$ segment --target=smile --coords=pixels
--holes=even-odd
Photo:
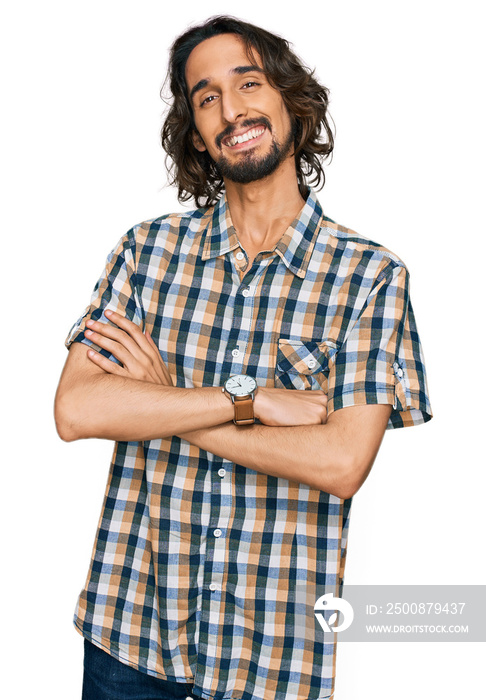
[[[254,140],[261,136],[265,131],[265,127],[256,127],[245,132],[241,134],[225,139],[224,144],[229,147],[233,147],[240,144],[246,143]]]

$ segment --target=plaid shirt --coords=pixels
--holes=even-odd
[[[140,442],[120,442],[116,444],[90,570],[76,610],[75,624],[81,634],[125,663],[154,676],[194,684],[194,693],[208,700],[302,700],[332,697],[335,668],[335,642],[324,643],[317,630],[312,644],[301,637],[293,605],[298,584],[304,580],[316,591],[333,589],[338,596],[342,585],[351,499],[345,500],[302,484],[255,471],[202,450],[177,437]],[[245,373],[255,377],[258,385],[296,390],[321,388],[328,394],[328,412],[359,404],[392,404],[389,429],[424,422],[431,418],[423,360],[408,291],[408,273],[403,263],[386,249],[325,217],[312,190],[304,208],[273,249],[258,254],[249,270],[224,195],[214,207],[150,220],[132,228],[113,250],[84,315],[74,325],[65,345],[77,341],[92,344],[83,334],[87,318],[108,322],[102,311],[117,310],[151,333],[177,387],[219,386],[232,374]]]

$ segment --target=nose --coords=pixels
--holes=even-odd
[[[244,98],[235,91],[228,91],[222,95],[221,99],[222,111],[222,115],[224,120],[229,123],[233,123],[246,115],[247,111]]]

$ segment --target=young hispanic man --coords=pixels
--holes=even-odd
[[[341,591],[351,500],[370,472],[386,428],[418,424],[431,418],[422,354],[409,297],[407,269],[394,253],[325,217],[308,178],[317,186],[324,181],[321,160],[333,150],[333,138],[328,119],[328,93],[279,36],[233,18],[217,17],[187,31],[173,43],[169,70],[173,101],[161,133],[181,202],[193,197],[199,209],[144,222],[129,231],[111,253],[88,307],[65,341],[70,350],[57,393],[55,411],[59,435],[66,441],[95,437],[117,441],[89,573],[76,610],[75,625],[85,639],[84,700],[116,698],[203,698],[207,700],[311,700],[333,696],[336,644],[299,636],[294,609],[298,584]]]

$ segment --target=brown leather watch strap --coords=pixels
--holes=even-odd
[[[239,399],[235,397],[234,402],[234,407],[235,415],[233,422],[237,425],[241,425],[250,424],[254,423],[254,413],[253,400],[251,396],[243,399]]]

